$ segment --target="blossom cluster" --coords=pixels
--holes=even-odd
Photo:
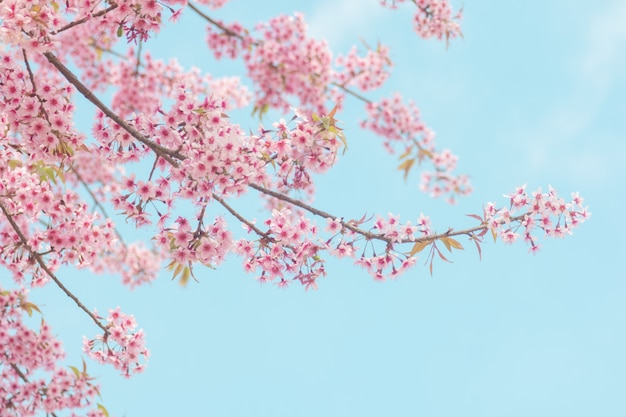
[[[59,163],[68,159],[75,151],[83,146],[84,136],[75,131],[72,120],[74,109],[73,103],[62,98],[71,97],[72,87],[67,85],[58,85],[56,77],[46,74],[39,77],[33,86],[29,73],[18,60],[19,54],[9,51],[0,53],[0,74],[2,81],[0,85],[0,127],[3,127],[1,141],[22,152],[28,152],[32,160],[44,163]],[[13,132],[14,137],[6,133]]]
[[[88,311],[62,284],[55,274],[63,265],[119,274],[130,289],[154,281],[163,261],[185,284],[197,264],[217,268],[233,252],[243,259],[244,270],[283,288],[295,281],[312,290],[326,273],[324,257],[349,258],[378,280],[396,277],[414,265],[425,247],[431,263],[440,246],[457,249],[463,246],[452,236],[465,235],[476,242],[489,230],[508,244],[523,236],[534,252],[538,249],[536,230],[543,230],[548,237],[563,237],[590,215],[577,194],[567,204],[553,190],[528,194],[522,186],[511,196],[509,209],[486,205],[479,227],[436,234],[427,216],[421,215],[416,222],[401,223],[398,215],[347,221],[308,205],[315,195],[314,174],[328,172],[348,143],[335,117],[348,95],[364,102],[367,115],[361,126],[381,136],[388,151],[401,153],[399,169],[407,175],[413,166],[427,160],[433,167],[422,174],[421,189],[432,196],[454,198],[472,191],[466,176],[456,174],[458,157],[446,149],[440,150],[414,103],[405,104],[399,96],[372,101],[360,94],[380,87],[387,80],[392,64],[384,44],[361,53],[356,47],[334,59],[328,43],[308,37],[303,15],[281,15],[248,30],[238,23],[226,24],[208,17],[207,44],[215,57],[241,57],[253,86],[249,92],[237,77],[213,78],[197,69],[185,69],[175,61],[159,61],[143,50],[150,35],[159,32],[166,13],[176,22],[182,9],[198,11],[184,0],[68,0],[53,2],[41,0],[2,0],[0,8],[0,70],[0,265],[11,272],[18,291],[0,291],[0,344],[7,348],[0,362],[0,415],[27,416],[92,405],[98,390],[84,370],[58,368],[64,352],[45,321],[36,332],[25,325],[22,316],[40,310],[26,300],[26,289],[54,282],[85,311],[104,333],[84,341],[83,349],[91,359],[113,366],[128,377],[144,370],[149,354],[133,316],[113,308],[106,319]],[[457,20],[446,0],[416,0],[415,29],[421,37],[447,39],[461,35]],[[295,112],[294,118],[278,121],[249,134],[230,119],[230,110],[250,104],[261,117],[270,109]],[[238,211],[233,202],[252,189],[268,200],[269,214],[259,225]],[[125,242],[107,211],[112,209],[137,228],[145,227],[154,247]],[[74,126],[76,90],[97,107],[89,138]],[[219,210],[226,211],[249,232],[244,238],[238,237]],[[228,0],[197,0],[215,10]],[[326,227],[320,231],[311,216],[326,218]],[[120,40],[130,44],[123,53],[112,50]],[[111,93],[108,107],[94,94]],[[107,414],[100,408],[87,413],[92,417]],[[79,73],[78,77],[65,66],[71,64]],[[182,215],[190,205],[194,215]],[[47,371],[50,381],[39,378]]]
[[[467,174],[455,174],[458,157],[447,149],[437,150],[434,139],[434,132],[425,125],[420,116],[419,110],[412,101],[405,105],[400,95],[396,94],[391,98],[385,98],[377,102],[370,102],[365,106],[369,116],[360,123],[363,128],[371,130],[384,138],[384,145],[389,152],[394,153],[397,146],[403,152],[401,157],[403,161],[399,168],[405,171],[405,177],[416,162],[420,163],[427,159],[432,165],[434,170],[423,170],[421,178],[420,189],[434,197],[447,196],[449,202],[454,202],[456,197],[470,194],[472,190]]]
[[[206,5],[212,9],[214,10],[222,7],[229,1],[227,0],[197,0],[197,3],[201,4]]]
[[[379,45],[375,50],[369,49],[364,57],[359,57],[356,46],[352,48],[346,56],[340,55],[336,58],[335,63],[337,68],[343,68],[342,70],[336,69],[334,76],[335,83],[344,87],[355,85],[362,91],[368,91],[382,86],[389,76],[389,72],[388,68],[392,63],[389,54],[389,48],[383,45]]]
[[[460,10],[454,15],[448,0],[411,0],[417,6],[417,10],[414,16],[414,30],[421,38],[428,39],[434,37],[438,39],[446,39],[446,41],[461,36],[461,31],[459,22],[462,15]],[[406,0],[381,0],[381,4],[393,8],[397,8],[396,3],[402,3]]]
[[[292,120],[294,126],[290,128],[287,122],[283,119],[273,124],[275,131],[262,131],[263,135],[257,138],[257,148],[263,151],[265,155],[269,156],[276,167],[275,174],[275,185],[278,190],[287,191],[291,189],[311,191],[310,187],[313,183],[309,172],[324,173],[333,166],[342,145],[338,131],[333,130],[334,126],[324,126],[324,120],[316,122],[308,119],[303,115],[296,115]]]
[[[0,203],[3,208],[3,221],[0,225],[0,263],[12,272],[16,283],[25,286],[24,277],[32,273],[32,285],[38,286],[46,283],[47,277],[33,257],[34,252],[46,257],[48,269],[53,272],[61,265],[66,264],[82,267],[90,267],[100,262],[100,256],[108,252],[117,240],[113,238],[113,222],[107,220],[98,225],[98,215],[89,212],[86,204],[80,199],[79,195],[69,190],[65,191],[52,187],[50,182],[41,180],[50,173],[45,166],[37,165],[27,166],[22,163],[18,155],[11,151],[0,151]],[[18,235],[13,225],[6,221],[9,216],[20,228],[22,236]],[[37,221],[42,221],[48,227],[38,227]]]
[[[265,223],[268,229],[257,241],[242,239],[236,242],[235,252],[244,258],[244,270],[248,272],[261,271],[258,280],[262,283],[273,281],[280,287],[286,287],[292,279],[298,281],[308,289],[317,289],[317,279],[325,275],[324,261],[318,257],[318,253],[323,247],[314,242],[313,238],[317,233],[316,226],[303,216],[294,221],[291,210],[287,208],[282,209],[273,209],[271,217]]]
[[[361,255],[356,257],[356,242],[361,238],[352,231],[346,231],[345,227],[341,231],[341,238],[335,250],[339,250],[348,245],[351,249],[349,253],[355,260],[355,265],[364,269],[377,281],[382,281],[388,278],[394,279],[415,265],[418,257],[401,252],[397,249],[398,244],[413,242],[417,239],[430,236],[433,232],[429,217],[421,213],[415,225],[410,221],[401,224],[399,216],[389,213],[387,218],[378,215],[369,231],[378,240],[386,242],[381,253],[381,249],[376,249],[374,242],[369,241]],[[332,230],[337,224],[337,219],[329,221],[328,227]],[[367,255],[365,249],[369,249],[371,253]],[[346,242],[346,237],[352,240]]]
[[[64,358],[62,343],[54,337],[48,324],[42,320],[38,331],[31,329],[23,320],[24,315],[32,315],[34,311],[39,311],[38,307],[28,301],[26,292],[22,290],[4,290],[0,286],[0,346],[4,347],[0,363],[0,415],[15,417],[34,416],[43,413],[53,413],[62,410],[84,408],[94,404],[95,398],[98,394],[98,386],[92,383],[85,371],[81,372],[76,368],[68,369],[59,367],[58,362]],[[101,417],[105,415],[101,410],[95,409],[88,412],[89,417]]]
[[[307,37],[306,32],[306,25],[302,13],[291,16],[284,15],[278,16],[265,23],[257,25],[256,30],[262,34],[263,42],[244,55],[244,60],[250,77],[255,85],[256,107],[261,109],[267,106],[280,109],[284,111],[289,109],[290,103],[285,101],[284,95],[292,95],[298,98],[302,106],[309,107],[319,112],[324,112],[325,91],[331,80],[331,72],[332,54],[326,42]]]
[[[333,61],[331,52],[326,42],[313,39],[307,35],[305,21],[301,14],[297,13],[291,16],[282,15],[255,26],[255,32],[261,35],[255,38],[250,32],[238,23],[225,24],[221,21],[207,27],[207,43],[217,59],[226,56],[232,59],[242,55],[248,74],[255,87],[255,110],[262,114],[270,108],[286,111],[289,107],[296,106],[309,113],[326,113],[325,106],[329,100],[341,104],[347,88],[354,87],[362,91],[369,91],[381,86],[389,76],[389,68],[392,64],[389,55],[389,49],[383,45],[378,45],[376,49],[367,48],[366,52],[362,57],[356,48],[352,48],[345,56],[341,54]],[[292,101],[297,98],[297,104]]]
[[[242,53],[248,69],[248,74],[257,87],[255,109],[262,114],[268,107],[283,110],[289,106],[290,96],[296,96],[305,112],[317,111],[323,112],[324,104],[330,99],[336,99],[340,106],[348,88],[355,87],[362,91],[368,91],[381,86],[389,75],[390,60],[387,46],[380,45],[374,50],[369,48],[364,56],[359,55],[355,47],[346,55],[339,55],[332,66],[328,46],[307,37],[305,22],[300,14],[294,16],[280,16],[268,22],[257,26],[262,38],[254,39],[242,26],[232,27],[220,23],[219,27],[208,26],[208,44],[218,58],[226,52],[233,58]],[[446,149],[440,151],[435,148],[433,131],[426,127],[420,117],[418,108],[413,103],[403,104],[399,94],[389,99],[385,98],[377,102],[366,100],[365,107],[368,116],[362,123],[362,127],[373,131],[385,139],[384,144],[389,151],[393,149],[392,143],[399,142],[406,159],[401,166],[407,173],[415,161],[422,162],[425,158],[432,162],[434,170],[424,170],[421,176],[420,190],[435,198],[444,197],[451,203],[455,203],[458,196],[469,195],[472,190],[467,175],[454,173],[458,157]],[[437,1],[430,4],[419,4],[421,10],[426,10],[434,23],[433,12],[443,15],[451,9],[446,1]]]
[[[173,6],[186,4],[186,0],[119,0],[111,5],[96,0],[70,0],[59,2],[51,2],[47,0],[5,0],[0,11],[0,38],[4,43],[14,45],[32,52],[44,52],[54,49],[58,46],[54,35],[76,25],[72,22],[78,21],[82,23],[90,21],[95,22],[94,32],[102,38],[105,34],[114,39],[125,35],[128,42],[146,41],[152,33],[158,33],[162,24],[162,16],[163,6],[174,12]]]
[[[510,199],[510,207],[497,208],[493,203],[488,203],[484,209],[484,220],[493,234],[499,236],[507,245],[521,238],[530,246],[531,253],[536,253],[540,247],[537,241],[536,231],[541,229],[546,237],[561,238],[572,233],[573,229],[586,221],[591,215],[587,207],[583,206],[584,199],[577,193],[572,193],[571,200],[567,203],[551,186],[545,194],[540,188],[530,194],[526,190],[526,185],[518,187],[513,194],[504,196]]]
[[[227,25],[221,24],[220,29],[208,26],[207,42],[217,59],[225,55],[234,58],[242,53],[248,74],[255,86],[255,110],[262,112],[269,108],[277,108],[285,112],[291,106],[287,96],[294,96],[298,98],[301,106],[323,113],[326,97],[326,90],[331,81],[332,71],[332,54],[326,42],[307,37],[305,20],[302,14],[297,13],[291,16],[280,15],[267,22],[258,24],[255,29],[261,34],[261,39],[253,39],[240,24]]]
[[[100,363],[105,364],[110,364],[115,368],[121,371],[124,376],[129,377],[133,374],[142,372],[145,368],[145,362],[149,356],[149,352],[145,345],[145,337],[142,329],[135,331],[137,325],[133,316],[123,313],[119,307],[109,310],[109,314],[107,318],[106,331],[103,335],[98,335],[92,339],[83,338],[83,351],[90,357]]]

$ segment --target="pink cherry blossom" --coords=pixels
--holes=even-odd
[[[353,219],[314,206],[318,176],[328,172],[348,149],[351,138],[339,122],[343,108],[355,102],[364,107],[362,127],[380,136],[387,151],[400,154],[399,171],[406,177],[420,167],[420,190],[451,202],[472,192],[467,175],[457,173],[460,157],[436,143],[434,131],[422,120],[418,106],[396,95],[374,99],[367,95],[387,82],[392,64],[388,46],[381,44],[333,52],[326,41],[310,37],[303,14],[279,15],[249,28],[237,22],[221,22],[186,0],[119,0],[111,3],[92,0],[3,0],[0,6],[0,223],[0,262],[10,283],[0,286],[0,343],[6,348],[0,368],[0,415],[29,416],[81,410],[88,416],[107,415],[106,409],[94,406],[99,391],[85,367],[61,367],[64,351],[45,319],[37,329],[25,324],[24,315],[44,314],[27,296],[44,285],[56,285],[96,327],[94,337],[84,339],[83,348],[89,358],[114,367],[126,378],[145,370],[149,356],[145,336],[132,315],[114,307],[105,318],[84,304],[58,276],[68,267],[98,273],[116,273],[129,289],[153,282],[162,269],[186,285],[201,267],[218,268],[231,253],[238,256],[244,270],[262,283],[272,283],[283,289],[298,283],[306,290],[318,288],[326,275],[328,258],[347,258],[377,281],[397,278],[423,259],[432,268],[434,259],[448,260],[442,252],[462,249],[458,236],[469,238],[479,250],[487,232],[509,245],[522,240],[533,254],[539,252],[539,238],[564,238],[591,216],[577,192],[567,201],[551,188],[528,193],[524,185],[505,197],[508,204],[486,203],[472,228],[437,231],[427,214],[406,221],[397,214],[364,213]],[[241,59],[248,79],[214,76],[151,56],[147,42],[168,22],[175,25],[183,11],[195,14],[207,23],[207,46],[215,58]],[[461,35],[460,17],[445,0],[416,0],[413,24],[419,37],[450,40]],[[234,110],[252,104],[254,116],[266,116],[271,109],[283,116],[248,130],[233,120]],[[95,113],[89,133],[78,129],[75,104],[80,94]],[[250,219],[244,197],[260,196],[267,209]],[[146,242],[130,242],[118,228],[118,222],[146,237]],[[227,0],[199,0],[197,4],[212,11],[224,6]],[[392,8],[403,0],[381,2]]]

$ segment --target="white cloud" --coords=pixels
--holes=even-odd
[[[582,103],[573,103],[557,107],[526,129],[517,130],[512,134],[507,134],[511,139],[511,146],[515,152],[524,155],[530,169],[543,177],[546,172],[556,170],[577,182],[590,180],[597,181],[609,175],[602,161],[603,155],[595,152],[589,142],[584,141],[585,134],[592,122],[591,115]]]
[[[581,66],[583,73],[596,87],[607,88],[616,76],[623,70],[626,63],[626,22],[626,2],[619,0],[612,3],[593,18],[587,32],[587,43]]]
[[[372,25],[379,16],[386,11],[375,1],[353,0],[331,0],[329,1],[320,1],[313,3],[317,7],[309,13],[307,21],[308,21],[310,34],[319,39],[326,39],[332,47],[340,46],[346,44],[353,44],[358,40],[360,35],[366,33],[371,30]]]
[[[549,111],[531,128],[525,129],[517,135],[521,141],[526,136],[526,145],[521,144],[519,150],[525,149],[528,163],[535,171],[542,172],[551,169],[556,157],[559,161],[560,172],[574,181],[587,184],[613,182],[621,180],[615,176],[616,169],[622,170],[626,161],[626,134],[618,129],[623,123],[600,122],[602,109],[621,104],[621,94],[616,103],[616,90],[621,85],[620,77],[626,76],[626,1],[598,2],[596,9],[590,8],[584,12],[591,14],[588,25],[584,30],[584,39],[581,45],[581,52],[571,64],[579,70],[569,94]]]

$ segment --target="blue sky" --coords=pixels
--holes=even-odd
[[[113,371],[88,362],[91,372],[101,378],[103,403],[116,416],[174,415],[197,416],[556,416],[626,416],[626,336],[625,229],[622,217],[626,175],[626,4],[620,0],[605,0],[589,3],[555,0],[516,2],[464,1],[463,39],[450,44],[418,39],[411,29],[412,7],[405,5],[395,12],[380,8],[377,1],[354,0],[270,2],[257,3],[233,0],[225,8],[211,13],[217,19],[241,21],[248,25],[282,12],[304,11],[313,35],[327,38],[335,52],[345,52],[361,39],[390,45],[395,67],[386,88],[371,94],[374,99],[398,90],[417,103],[427,124],[437,132],[437,141],[460,156],[459,170],[469,173],[476,192],[453,208],[419,193],[415,174],[404,182],[395,157],[384,152],[379,139],[358,129],[356,121],[364,114],[357,102],[349,101],[342,116],[350,148],[331,173],[318,179],[318,207],[345,217],[393,211],[412,221],[425,212],[439,231],[473,224],[464,214],[479,212],[486,201],[506,202],[502,195],[527,182],[530,189],[552,185],[565,196],[579,190],[594,216],[565,241],[541,240],[542,252],[533,257],[524,245],[484,244],[482,262],[472,248],[453,254],[453,264],[436,264],[432,278],[422,264],[394,282],[377,283],[348,261],[330,261],[318,292],[258,285],[233,258],[217,271],[202,270],[198,282],[181,289],[165,273],[152,285],[129,292],[114,278],[67,271],[64,280],[85,303],[102,311],[120,305],[124,311],[132,312],[145,331],[152,354],[146,373],[126,381]],[[204,43],[204,23],[188,11],[179,25],[168,28],[148,46],[157,57],[177,56],[182,64],[220,75],[229,74],[237,65],[213,61]],[[30,294],[66,345],[69,364],[79,363],[81,337],[97,331],[56,288],[50,287]],[[238,122],[254,129],[255,121],[242,116]]]

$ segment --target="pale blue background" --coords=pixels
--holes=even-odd
[[[200,282],[183,289],[170,281],[166,273],[153,285],[130,292],[122,288],[116,277],[95,277],[85,273],[66,273],[65,282],[87,305],[103,312],[118,305],[134,314],[146,333],[152,356],[145,373],[127,381],[89,361],[89,369],[101,379],[103,402],[115,416],[494,416],[626,416],[626,311],[624,199],[626,172],[626,3],[621,0],[583,1],[464,1],[463,40],[454,40],[447,50],[444,43],[420,40],[411,29],[412,6],[406,4],[395,12],[380,8],[375,0],[260,2],[234,0],[224,9],[209,13],[215,18],[252,24],[281,12],[304,11],[313,34],[328,38],[334,50],[347,52],[359,39],[391,45],[395,70],[384,91],[369,94],[373,99],[397,90],[417,102],[427,123],[437,132],[438,142],[461,156],[460,171],[470,173],[476,192],[453,208],[418,193],[416,174],[404,183],[395,158],[384,151],[378,138],[360,131],[355,122],[363,113],[358,102],[349,100],[342,116],[350,148],[332,173],[319,179],[318,207],[340,215],[359,217],[365,212],[400,213],[405,220],[417,218],[420,212],[430,215],[437,230],[474,224],[463,214],[479,212],[484,201],[506,202],[502,195],[527,182],[530,189],[551,184],[565,196],[580,190],[593,213],[591,220],[564,241],[541,240],[542,253],[532,257],[524,245],[484,244],[482,262],[472,248],[453,254],[454,264],[436,263],[433,278],[422,264],[395,282],[377,283],[349,262],[330,261],[318,292],[307,292],[296,286],[285,291],[271,285],[260,287],[233,259],[217,271],[199,271]],[[215,63],[204,45],[204,23],[188,10],[181,23],[162,32],[153,45],[155,56],[177,56],[184,66],[196,65],[214,74],[229,74],[231,63]],[[79,364],[82,334],[93,336],[97,329],[54,287],[31,293],[68,348],[68,364]],[[241,125],[254,128],[254,121],[242,116]]]

